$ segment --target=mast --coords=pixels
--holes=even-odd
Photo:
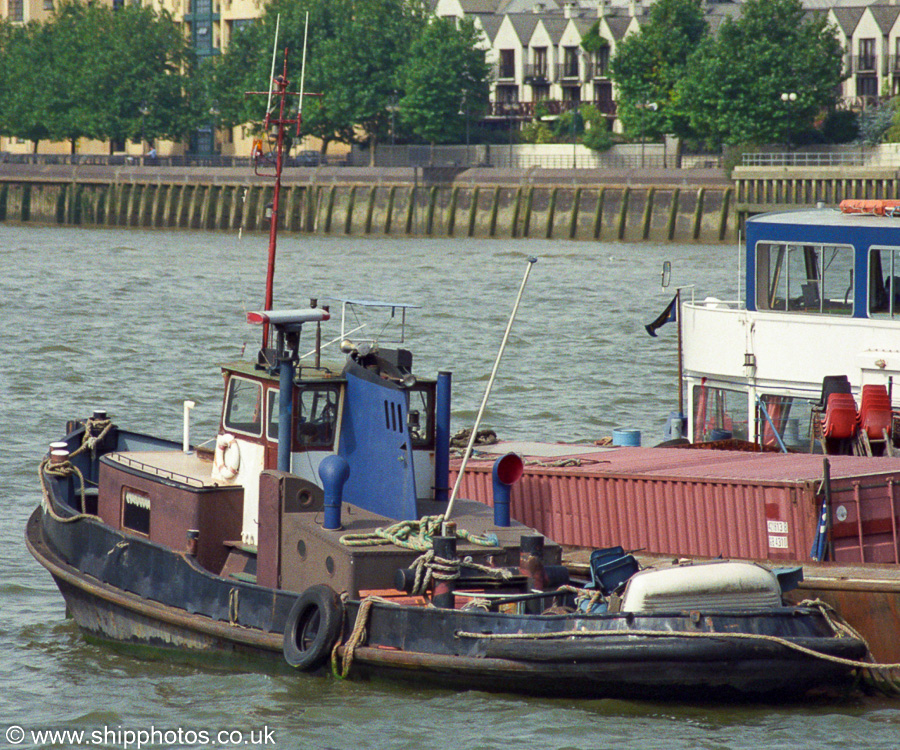
[[[290,91],[287,75],[288,48],[284,52],[283,72],[272,80],[269,92],[248,92],[248,94],[260,94],[269,96],[269,102],[263,125],[267,134],[271,132],[272,128],[276,128],[274,152],[275,156],[274,187],[271,208],[268,259],[265,292],[264,311],[273,310],[273,290],[279,216],[280,197],[284,159],[284,143],[286,126],[295,124],[298,137],[301,125],[301,110],[298,106],[297,116],[293,119],[286,112],[286,100],[289,95],[306,96],[319,96],[314,94]],[[262,338],[262,350],[269,347],[269,324],[266,320],[263,325]],[[271,104],[272,99],[276,100],[277,116],[272,113],[275,108]],[[257,162],[256,175],[261,174]]]

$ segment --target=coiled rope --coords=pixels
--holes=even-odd
[[[342,544],[357,547],[390,544],[415,551],[424,552],[432,548],[432,538],[440,534],[444,518],[443,514],[434,516],[425,516],[417,520],[402,521],[387,527],[377,529],[368,533],[346,534],[339,539]],[[457,529],[456,537],[476,545],[491,547],[497,545],[497,537],[492,534],[481,536],[475,535],[463,529]]]

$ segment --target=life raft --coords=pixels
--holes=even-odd
[[[229,481],[235,478],[240,468],[240,450],[234,435],[226,433],[218,436],[216,440],[216,447],[213,461],[212,478]]]
[[[850,199],[845,199],[838,205],[842,213],[853,214],[865,214],[883,216],[891,216],[900,215],[900,200]]]

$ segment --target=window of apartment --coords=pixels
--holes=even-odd
[[[567,78],[579,78],[578,47],[565,47],[564,50],[563,76]]]
[[[860,39],[858,48],[859,52],[858,61],[859,65],[858,70],[863,71],[875,71],[875,38],[868,39]]]
[[[878,82],[876,76],[868,75],[870,76],[857,76],[856,81],[856,97],[878,97]]]
[[[24,5],[23,0],[8,0],[8,17],[11,22],[24,22]]]
[[[547,77],[547,47],[533,47],[534,72],[534,76]]]
[[[511,79],[515,78],[515,49],[500,49],[499,78],[504,79]]]
[[[610,50],[609,46],[603,46],[594,52],[594,63],[595,69],[594,73],[595,77],[607,77],[609,72]]]
[[[759,310],[777,310],[801,313],[822,313],[844,315],[851,315],[853,310],[853,247],[825,245],[787,245],[779,243],[760,243],[757,247],[757,305]]]

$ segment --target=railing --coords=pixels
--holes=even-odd
[[[576,61],[567,63],[562,63],[557,66],[558,70],[558,80],[567,81],[580,81],[579,66],[577,60]]]
[[[554,67],[546,63],[542,64],[530,64],[525,66],[525,73],[526,83],[530,83],[540,85],[553,82],[556,80],[554,76],[555,71]]]
[[[117,154],[112,155],[94,154],[23,154],[0,152],[0,163],[46,165],[112,166],[195,167],[220,168],[248,168],[252,165],[249,157],[210,155],[190,155],[157,157]],[[285,167],[319,166],[317,153],[311,156],[305,152],[295,157],[285,157]],[[331,159],[321,165],[342,166],[344,162]]]
[[[853,152],[840,151],[842,152],[782,152],[760,153],[743,153],[742,158],[742,166],[753,167],[772,167],[785,166],[808,167],[839,166],[863,166],[867,160],[866,155],[863,151]]]

